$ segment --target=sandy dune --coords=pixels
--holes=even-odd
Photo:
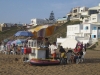
[[[28,64],[23,63],[21,60],[21,56],[19,55],[8,55],[0,54],[0,75],[100,75],[100,51],[98,51],[88,50],[86,56],[85,55],[85,59],[84,63],[74,64],[61,65],[51,66],[32,66]],[[15,61],[15,58],[18,58],[18,61]]]

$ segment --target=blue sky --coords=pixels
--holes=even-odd
[[[4,23],[2,22],[9,23],[28,23],[32,22],[30,20],[33,18],[49,18],[50,12],[53,11],[55,15],[55,17],[56,19],[64,16],[71,10],[71,8],[79,6],[85,6],[90,7],[97,6],[100,2],[100,0],[0,0],[0,23]]]

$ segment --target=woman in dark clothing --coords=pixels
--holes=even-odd
[[[66,51],[65,50],[61,45],[59,50],[60,54],[60,62],[64,64],[66,63],[65,56],[66,58]]]
[[[60,47],[59,52],[61,53],[66,52],[64,48],[61,46]]]
[[[45,38],[43,41],[44,48],[46,49],[46,59],[50,58],[49,57],[49,49],[50,41],[49,43],[48,38]]]

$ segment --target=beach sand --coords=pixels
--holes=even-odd
[[[83,63],[75,64],[58,65],[52,66],[32,66],[28,64],[30,63],[23,63],[21,60],[21,56],[19,55],[8,55],[0,54],[0,75],[100,75],[100,51],[87,50],[86,56],[85,57],[85,61]],[[19,61],[15,61],[15,58],[19,59],[17,60]]]

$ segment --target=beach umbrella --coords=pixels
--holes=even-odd
[[[18,40],[14,40],[11,44],[11,45],[15,44],[16,45],[24,43],[26,40],[24,39],[16,39]]]
[[[12,45],[10,44],[14,41],[11,40],[7,42],[7,45]]]
[[[28,31],[19,31],[13,35],[18,36],[31,36],[29,37],[33,36],[33,33]]]

